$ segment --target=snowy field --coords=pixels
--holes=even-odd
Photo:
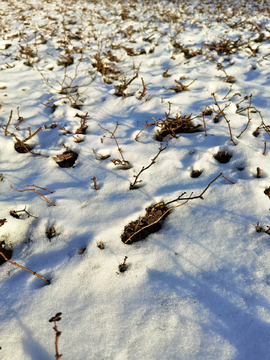
[[[266,360],[270,358],[270,50],[270,7],[269,1],[167,1],[148,1],[2,0],[0,7],[0,196],[0,359],[7,360],[90,359],[139,360]]]

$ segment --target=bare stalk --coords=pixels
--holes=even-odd
[[[166,150],[166,149],[168,146],[168,140],[167,138],[167,143],[165,147],[163,148],[162,142],[160,145],[159,151],[157,155],[152,159],[151,158],[151,163],[146,167],[143,166],[139,173],[135,176],[134,175],[135,179],[134,181],[131,185],[130,183],[130,190],[135,188],[137,183],[141,182],[143,180],[138,181],[138,179],[142,172],[146,170],[152,166],[154,163],[155,165],[155,161],[162,151]]]
[[[98,125],[104,130],[110,133],[111,134],[111,138],[113,138],[114,139],[117,146],[119,152],[123,161],[124,165],[128,168],[130,168],[130,167],[127,161],[125,160],[123,155],[122,152],[121,148],[120,148],[116,138],[115,135],[115,133],[119,125],[122,125],[118,123],[118,120],[115,128],[113,132],[109,131],[110,130],[103,128],[99,123]]]
[[[13,187],[11,183],[10,186],[13,190],[14,190],[18,192],[33,191],[37,193],[44,199],[52,206],[56,206],[52,203],[46,198],[41,193],[35,189],[34,189],[18,190]],[[26,186],[32,186],[30,185],[23,185]]]
[[[230,135],[231,139],[231,140],[236,147],[236,144],[234,140],[233,139],[233,138],[230,125],[230,120],[227,119],[224,112],[220,107],[217,101],[214,93],[210,94],[214,97],[215,103],[217,106],[221,114],[222,114],[228,125]]]
[[[47,281],[50,285],[50,280],[49,280],[46,278],[42,276],[37,273],[30,270],[22,266],[15,262],[13,262],[6,257],[1,251],[0,254],[7,262],[8,262],[26,271],[31,273],[31,274],[40,278],[43,280]]]

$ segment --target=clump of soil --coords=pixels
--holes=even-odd
[[[258,127],[252,134],[254,137],[258,137],[260,134]]]
[[[168,207],[162,202],[146,208],[146,214],[142,217],[135,221],[130,222],[129,224],[125,226],[124,231],[121,237],[122,242],[126,244],[131,244],[134,242],[140,241],[144,239],[152,233],[159,231],[162,227],[165,217],[169,215]]]
[[[177,114],[175,118],[169,117],[167,116],[165,120],[161,120],[161,128],[157,131],[156,140],[161,141],[168,135],[172,136],[176,138],[178,138],[176,134],[183,133],[191,133],[200,131],[201,130],[197,130],[202,126],[200,125],[193,126],[191,123],[191,115],[187,116],[188,115],[181,116]]]
[[[2,252],[7,258],[8,259],[10,260],[12,256],[13,252],[11,249],[6,248],[5,242],[4,241],[0,241],[0,252]],[[6,262],[6,261],[0,254],[0,266]]]
[[[29,145],[25,143],[20,142],[16,142],[14,146],[14,149],[19,153],[27,153],[33,149],[34,147],[33,145]]]
[[[202,173],[202,171],[198,170],[194,170],[192,171],[190,176],[193,178],[198,178]]]
[[[266,189],[265,188],[264,194],[266,194],[270,199],[270,187]]]
[[[56,236],[56,231],[54,227],[51,227],[46,233],[48,239],[50,240],[54,237]]]
[[[227,151],[221,151],[219,152],[215,155],[214,156],[215,159],[221,163],[224,164],[229,162],[232,156],[233,155],[229,155]]]
[[[78,156],[79,155],[71,150],[66,150],[62,155],[58,155],[54,157],[53,158],[59,166],[59,167],[64,168],[72,167],[74,164]]]
[[[127,266],[126,261],[128,257],[126,256],[125,255],[124,262],[118,266],[118,268],[120,272],[125,272],[128,268],[128,264]]]

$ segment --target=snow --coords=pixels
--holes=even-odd
[[[56,313],[61,312],[61,320],[56,324],[61,334],[58,340],[58,349],[63,359],[196,360],[214,359],[227,360],[269,359],[270,313],[270,215],[270,200],[264,192],[270,186],[269,143],[270,36],[269,1],[219,2],[117,1],[22,1],[6,0],[1,2],[0,71],[0,171],[2,175],[0,219],[8,220],[0,227],[0,240],[5,248],[14,250],[10,260],[48,279],[50,283],[8,262],[0,265],[0,359],[48,360],[56,357],[54,322],[48,322]],[[129,245],[120,240],[125,226],[145,215],[145,209],[161,202],[167,203],[186,193],[183,197],[198,196],[207,188],[202,198],[190,199],[186,204],[170,210],[161,229],[142,240]],[[201,125],[198,132],[167,136],[168,146],[148,169],[142,172],[136,189],[129,188],[142,167],[147,167],[158,153],[161,145],[155,138],[159,127],[152,125],[140,132],[146,124],[160,123],[167,117],[174,117],[191,115],[193,125]],[[240,38],[240,44],[228,54],[210,50],[207,46],[225,39],[236,41]],[[68,148],[79,155],[73,167],[61,168],[53,158],[63,154]],[[25,143],[33,146],[32,153],[18,153],[14,148],[16,137],[22,141],[41,127],[40,131]],[[120,72],[103,75],[97,71],[95,56],[98,52],[106,65]],[[138,73],[125,92],[126,97],[117,97],[115,87],[131,80]],[[221,164],[213,157],[222,150],[232,156],[229,162]],[[174,41],[192,52],[201,50],[195,57],[186,58],[180,48],[173,48]],[[67,67],[59,65],[60,55],[67,57],[69,51],[75,62]],[[196,79],[185,91],[174,93],[175,80],[187,85]],[[124,47],[139,51],[145,49],[145,54],[130,57]],[[87,127],[86,134],[75,134],[85,118]],[[214,123],[214,118],[219,112],[215,99],[226,115]],[[203,112],[207,106],[214,112],[205,116],[206,133],[203,122]],[[23,54],[22,47],[32,49],[33,57]],[[57,234],[49,240],[46,234],[53,227]],[[118,270],[125,258],[127,267],[125,273]],[[190,177],[193,169],[203,172],[196,178]],[[108,49],[120,62],[109,61]],[[143,89],[142,78],[148,93],[140,100]],[[11,216],[10,211],[18,211],[19,219]],[[114,165],[113,159],[122,161],[122,165]],[[233,82],[226,82],[226,76],[234,77]],[[183,204],[182,199],[168,206]],[[217,70],[219,62],[225,71]],[[82,105],[78,110],[69,105]],[[169,77],[162,76],[168,68]],[[226,118],[231,126],[231,138]],[[98,190],[93,185],[96,177]],[[62,87],[67,93],[59,94]],[[78,135],[83,141],[75,142]],[[166,137],[161,146],[166,147]],[[80,37],[71,39],[72,34]]]

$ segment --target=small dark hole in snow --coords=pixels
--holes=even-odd
[[[266,189],[265,188],[264,194],[266,194],[270,199],[270,187]]]
[[[7,249],[4,241],[0,241],[0,250],[6,257],[6,258],[10,260],[12,256],[13,252],[14,251],[8,248]],[[6,261],[1,255],[0,258],[0,266],[6,262]]]
[[[252,134],[254,137],[258,137],[260,134],[259,130],[255,130]]]
[[[61,168],[67,168],[72,167],[77,159],[78,155],[78,154],[70,150],[66,151],[61,155],[57,155],[59,156],[53,157],[53,158]]]
[[[193,178],[198,178],[202,173],[202,171],[198,170],[194,170],[192,171],[190,176]]]
[[[14,146],[14,149],[19,153],[28,153],[27,149],[28,150],[31,151],[34,147],[33,145],[29,145],[24,143],[24,147],[21,143],[17,142],[16,142]]]
[[[237,170],[242,171],[246,168],[243,167],[237,167]]]
[[[221,151],[219,152],[215,155],[214,156],[215,159],[221,163],[224,164],[229,162],[232,156],[233,155],[229,155],[227,151]]]

